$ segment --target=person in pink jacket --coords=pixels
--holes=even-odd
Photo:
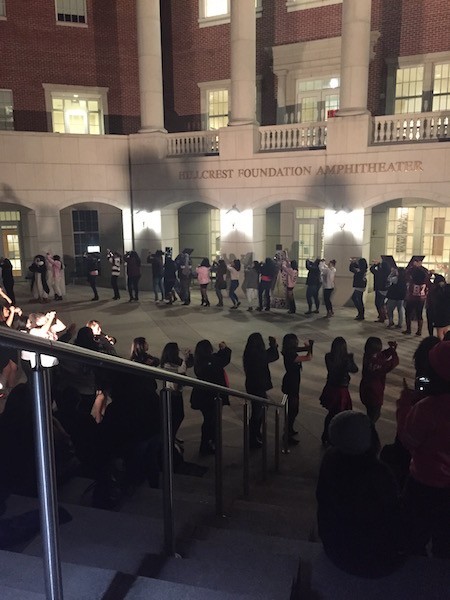
[[[426,546],[431,538],[432,546],[431,550],[434,557],[450,559],[450,367],[450,341],[442,341],[432,347],[428,355],[430,369],[427,396],[415,403],[411,402],[411,396],[403,393],[397,403],[398,435],[402,443],[411,453],[409,476],[405,488],[405,498],[406,506],[413,518],[412,537],[412,552],[426,554]]]
[[[207,293],[207,287],[211,280],[210,276],[211,272],[211,266],[208,259],[204,258],[201,263],[196,269],[198,282],[200,286],[202,302],[201,300],[201,306],[210,306],[210,304]]]

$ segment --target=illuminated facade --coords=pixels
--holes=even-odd
[[[34,254],[50,249],[63,254],[70,270],[74,270],[83,245],[96,239],[102,248],[135,249],[142,255],[159,247],[194,247],[194,256],[252,252],[258,260],[272,254],[279,243],[299,260],[320,256],[338,260],[337,300],[346,301],[351,282],[347,267],[349,256],[363,256],[370,260],[387,252],[403,265],[412,254],[425,254],[425,265],[447,274],[450,260],[450,40],[450,5],[444,0],[415,0],[407,4],[367,0],[191,0],[184,1],[124,0],[112,12],[89,0],[40,2],[26,12],[22,3],[5,0],[0,6],[0,48],[4,57],[18,45],[17,27],[43,34],[34,59],[31,46],[21,49],[29,64],[20,63],[14,54],[0,66],[0,210],[3,252],[15,258],[18,273]]]

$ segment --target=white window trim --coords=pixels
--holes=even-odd
[[[6,0],[2,0],[2,2],[0,2],[0,4],[3,8],[3,14],[0,14],[0,20],[7,20],[6,7]]]
[[[85,17],[86,21],[85,23],[67,22],[59,21],[58,18],[58,13],[57,0],[55,0],[55,16],[56,24],[60,26],[66,27],[70,27],[87,28],[88,26],[88,18],[87,1],[85,0]]]
[[[46,111],[48,118],[48,131],[53,133],[53,126],[52,115],[53,111],[52,100],[53,97],[68,97],[77,94],[85,98],[100,99],[102,106],[103,125],[102,125],[103,133],[99,135],[105,135],[105,122],[109,114],[108,101],[107,95],[110,88],[104,87],[76,86],[60,84],[53,84],[43,83],[42,85],[44,89]],[[82,134],[86,135],[90,134]]]
[[[202,82],[197,84],[200,90],[200,97],[201,101],[200,103],[201,117],[206,116],[208,119],[208,106],[207,93],[211,91],[222,90],[227,89],[229,96],[229,113],[230,111],[230,101],[231,79],[225,80],[216,80],[208,82]],[[207,130],[207,123],[205,123],[205,130]]]
[[[332,5],[337,4],[342,4],[342,0],[287,0],[286,3],[287,12],[292,12],[314,8]]]
[[[204,7],[204,0],[199,0],[199,14],[198,23],[200,28],[202,28],[230,23],[230,13],[229,11],[225,14],[212,17],[206,17]],[[263,0],[258,0],[258,4],[255,8],[256,14],[256,18],[260,18],[262,16],[263,8]]]

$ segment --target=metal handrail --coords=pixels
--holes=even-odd
[[[49,368],[42,367],[41,356],[46,355],[78,361],[97,367],[113,368],[122,372],[146,374],[158,379],[192,387],[200,387],[214,392],[217,404],[216,433],[217,438],[215,464],[216,514],[223,515],[222,438],[222,393],[244,400],[246,416],[248,401],[257,402],[264,404],[263,439],[263,479],[267,471],[267,426],[265,416],[268,406],[276,406],[277,415],[280,408],[284,410],[286,427],[287,403],[285,394],[281,403],[276,402],[237,390],[145,365],[62,342],[47,340],[5,328],[0,329],[0,346],[7,346],[36,353],[36,362],[31,379],[34,385],[34,404],[37,469],[44,561],[44,572],[46,588],[46,597],[50,600],[63,600],[57,504],[56,475],[51,418],[51,399],[49,379]],[[161,392],[162,412],[162,440],[164,538],[166,554],[174,556],[175,552],[173,497],[173,436],[171,424],[171,391],[165,384]],[[248,416],[244,420],[244,496],[248,491],[249,458],[248,445]],[[279,420],[275,418],[275,441],[279,447]],[[275,465],[277,471],[279,464],[279,448],[275,447]]]

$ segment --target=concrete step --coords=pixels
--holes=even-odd
[[[181,560],[172,558],[166,560],[158,575],[160,579],[202,587],[217,591],[225,591],[231,593],[247,594],[256,600],[286,600],[290,598],[292,589],[297,583],[299,561],[288,556],[277,556],[267,552],[254,549],[251,553],[247,550],[239,552],[236,547],[218,548],[211,554],[211,544],[205,544],[203,549],[200,543],[193,542],[190,557]]]
[[[187,585],[178,583],[139,577],[135,582],[123,600],[157,600],[161,599],[168,600],[254,600],[254,596],[245,595],[221,591],[214,591],[210,589]]]
[[[0,597],[4,600],[38,600],[45,599],[45,586],[42,560],[36,557],[5,551],[0,551]],[[115,575],[115,571],[78,565],[62,563],[62,575],[65,600],[100,600],[109,586]]]
[[[365,579],[347,574],[335,567],[322,551],[313,559],[310,584],[311,597],[323,600],[368,600],[447,600],[450,596],[450,570],[448,561],[435,559],[421,558],[409,558],[402,568],[388,576],[376,579]]]

